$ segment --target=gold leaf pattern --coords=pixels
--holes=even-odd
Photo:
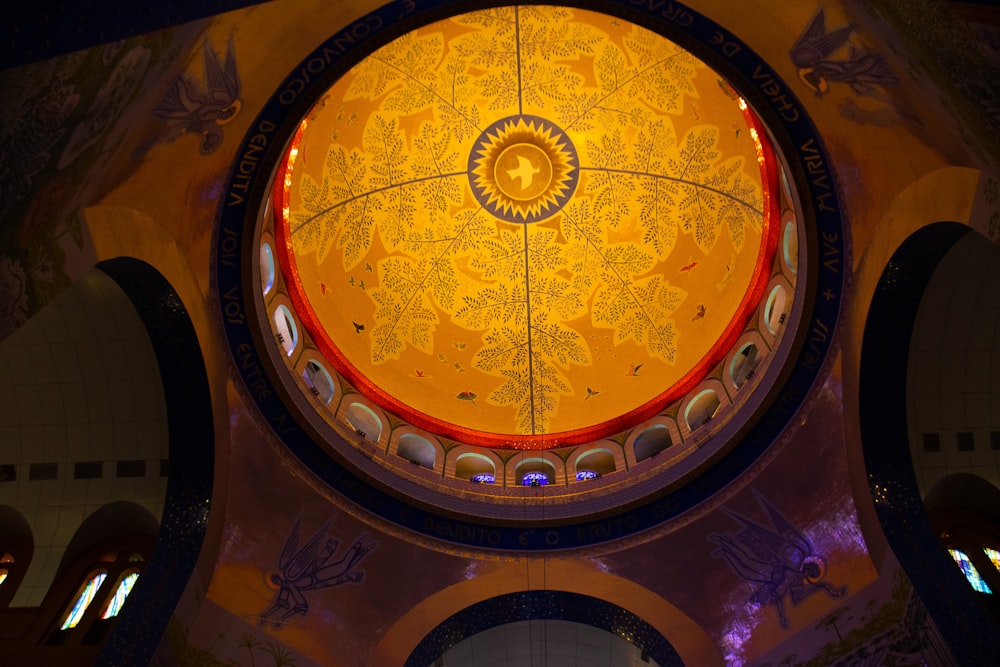
[[[408,349],[435,354],[435,334],[445,324],[476,332],[463,363],[494,382],[487,392],[466,373],[462,391],[487,397],[476,406],[510,409],[514,433],[547,434],[565,396],[581,394],[586,382],[573,381],[573,369],[594,365],[594,350],[585,335],[594,329],[615,345],[630,344],[668,365],[675,365],[684,336],[674,316],[687,303],[688,289],[671,282],[664,265],[685,237],[705,256],[726,237],[737,254],[762,227],[760,175],[742,155],[725,155],[716,125],[686,125],[680,138],[674,124],[689,100],[700,97],[694,80],[705,66],[678,46],[635,25],[620,39],[610,41],[597,23],[577,20],[582,11],[538,6],[487,9],[448,20],[457,30],[428,28],[399,38],[362,61],[345,79],[340,98],[345,107],[371,106],[360,130],[343,122],[329,143],[320,172],[302,173],[290,219],[293,248],[300,259],[313,252],[318,266],[335,247],[345,273],[364,262],[376,269],[366,291],[374,311],[366,336],[372,369],[403,357]],[[492,123],[529,114],[553,121],[576,145],[547,134],[548,146],[574,152],[575,196],[564,205],[547,199],[537,223],[519,224],[478,204],[469,189],[476,141]],[[501,169],[490,164],[475,177],[486,181]],[[517,132],[543,131],[523,122]],[[441,393],[454,403],[455,390]]]

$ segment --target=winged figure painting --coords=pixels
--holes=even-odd
[[[789,627],[784,605],[787,597],[793,606],[817,592],[823,592],[831,598],[841,598],[846,592],[846,587],[836,587],[822,580],[826,573],[826,565],[821,555],[815,553],[810,541],[800,532],[765,498],[754,489],[754,497],[770,519],[771,526],[766,526],[727,508],[721,510],[742,526],[737,533],[710,536],[719,547],[712,555],[717,558],[724,558],[736,573],[755,588],[748,601],[761,605],[772,604],[777,611],[779,622],[784,629]]]
[[[857,95],[871,95],[875,86],[898,83],[898,79],[893,73],[881,55],[868,49],[859,49],[848,43],[857,26],[852,24],[827,32],[824,11],[821,7],[790,49],[790,58],[798,70],[800,79],[820,97],[827,92],[832,81],[849,85]],[[845,46],[849,48],[846,59],[833,59],[834,54]]]
[[[222,127],[232,121],[242,108],[242,88],[235,58],[234,42],[231,36],[223,62],[206,40],[203,47],[205,78],[204,85],[189,76],[183,75],[176,78],[164,98],[154,110],[156,115],[170,122],[169,127],[152,143],[164,143],[172,141],[187,133],[201,136],[200,152],[207,155],[218,149],[223,139]]]
[[[349,583],[360,584],[364,578],[364,572],[356,569],[357,564],[377,547],[378,543],[366,534],[359,537],[343,556],[336,558],[340,543],[330,532],[332,521],[328,522],[302,547],[298,548],[301,520],[301,516],[294,525],[279,559],[279,570],[267,575],[268,585],[278,589],[275,599],[259,616],[261,625],[270,622],[277,628],[294,615],[305,615],[310,608],[304,592],[335,587]]]

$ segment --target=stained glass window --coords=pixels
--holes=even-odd
[[[991,561],[993,563],[994,567],[1000,570],[1000,551],[990,548],[984,548],[984,552]]]
[[[112,618],[118,614],[137,579],[140,573],[134,571],[125,575],[120,581],[101,618],[106,619]]]
[[[576,479],[580,481],[599,478],[600,474],[595,471],[591,470],[579,470],[576,474]]]
[[[495,475],[488,473],[479,473],[471,476],[471,481],[474,483],[495,484]]]
[[[970,560],[966,553],[955,549],[948,550],[952,557],[959,566],[972,587],[978,592],[987,593],[992,593],[991,589],[982,578],[975,567]]]
[[[95,597],[103,582],[107,575],[107,572],[99,571],[91,574],[89,578],[82,588],[72,607],[60,629],[65,630],[76,627],[83,617],[88,607]]]

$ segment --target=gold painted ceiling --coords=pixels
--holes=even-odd
[[[770,213],[775,166],[754,117],[721,77],[679,46],[634,24],[584,10],[520,5],[461,15],[414,30],[367,57],[334,85],[302,124],[287,160],[278,208],[279,253],[298,315],[330,362],[372,400],[423,428],[473,444],[526,447],[553,446],[602,438],[653,414],[692,388],[726,353],[760,299],[773,255],[777,223]]]

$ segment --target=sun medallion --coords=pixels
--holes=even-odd
[[[569,138],[555,124],[538,117],[521,115],[498,120],[483,131],[473,148],[469,160],[470,183],[474,194],[481,205],[501,220],[518,223],[531,223],[546,219],[559,211],[574,193],[579,177],[579,170],[576,150]]]

